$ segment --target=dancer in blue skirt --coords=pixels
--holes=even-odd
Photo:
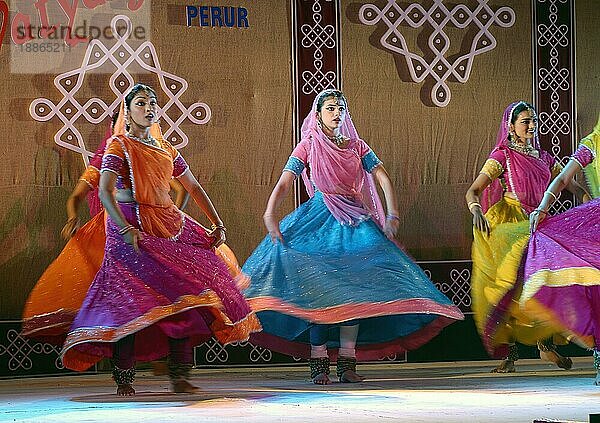
[[[329,353],[337,362],[337,376],[341,382],[359,382],[364,379],[356,373],[356,360],[376,359],[419,347],[438,334],[443,327],[464,317],[458,308],[436,288],[419,267],[398,246],[394,238],[399,227],[399,214],[391,181],[381,162],[369,147],[358,135],[347,110],[347,102],[341,91],[325,90],[316,97],[311,111],[302,124],[302,139],[293,152],[268,202],[264,220],[269,233],[246,262],[242,270],[251,280],[245,295],[261,321],[264,332],[253,335],[253,342],[271,349],[298,357],[310,357],[311,380],[317,384],[329,384]],[[277,208],[290,190],[296,177],[302,174],[310,199],[279,222],[275,215]],[[375,179],[384,191],[388,215],[384,214],[375,184]]]

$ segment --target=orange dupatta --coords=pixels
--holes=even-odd
[[[141,230],[152,235],[165,238],[172,238],[177,236],[183,227],[183,215],[173,203],[169,194],[170,188],[169,182],[173,172],[173,162],[179,153],[169,142],[164,139],[159,125],[155,122],[150,128],[150,135],[158,141],[159,147],[151,146],[135,140],[125,135],[125,104],[122,100],[118,119],[115,123],[113,132],[115,136],[109,140],[105,154],[113,154],[119,156],[128,164],[134,199],[138,205],[138,221]]]
[[[120,135],[112,138],[109,143],[105,154],[110,154],[121,157],[128,164],[133,195],[138,207],[138,222],[142,231],[158,237],[168,238],[177,237],[183,225],[183,215],[174,204],[169,194],[170,188],[169,182],[173,172],[173,161],[178,153],[165,139],[158,139],[160,147],[151,146],[124,135]]]

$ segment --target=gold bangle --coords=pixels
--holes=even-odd
[[[129,224],[119,229],[118,232],[120,235],[124,235],[128,232],[136,229],[133,225]]]
[[[479,207],[480,209],[482,208],[480,204],[477,202],[469,202],[468,204],[468,208],[471,213],[473,211],[471,210],[475,207]]]
[[[212,224],[211,226],[211,230],[214,231],[218,229],[220,229],[224,232],[226,232],[226,228],[223,223],[219,223],[221,224]]]
[[[545,194],[549,194],[553,197],[554,201],[558,200],[558,199],[557,195],[552,192],[553,191],[547,190],[543,193]]]

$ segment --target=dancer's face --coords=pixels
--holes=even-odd
[[[130,123],[141,129],[150,127],[156,121],[157,115],[157,104],[156,97],[150,93],[141,90],[131,101],[129,109],[129,115]]]
[[[319,117],[324,127],[333,133],[340,128],[343,123],[346,116],[346,106],[344,102],[341,98],[330,98],[325,100],[319,113]]]
[[[532,110],[522,110],[517,117],[517,118],[513,124],[511,124],[511,129],[518,139],[525,141],[533,139],[535,135],[537,126],[537,118]]]

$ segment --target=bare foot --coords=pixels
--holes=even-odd
[[[562,356],[555,351],[550,350],[548,351],[540,351],[540,359],[551,362],[555,364],[560,368],[568,370],[572,369],[572,362],[571,358]]]
[[[185,380],[181,380],[174,382],[173,381],[171,385],[172,387],[172,391],[175,393],[185,393],[192,394],[200,392],[200,388],[197,387],[193,385],[188,381],[184,379]]]
[[[314,382],[312,383],[319,385],[326,385],[331,383],[331,381],[326,373],[321,373],[311,380]]]
[[[116,394],[119,396],[133,396],[135,395],[135,391],[131,384],[125,384],[121,385],[118,385]]]
[[[491,373],[511,373],[516,372],[514,361],[505,359],[501,362],[499,366],[494,369],[491,370]]]
[[[345,383],[358,383],[364,381],[364,377],[356,373],[355,371],[351,370],[345,370],[340,377],[340,382]]]

